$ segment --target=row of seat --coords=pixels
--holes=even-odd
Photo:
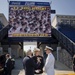
[[[61,32],[74,42],[75,42],[75,34],[74,36],[75,32],[75,29],[69,26],[61,26],[60,24],[60,28],[58,30]]]

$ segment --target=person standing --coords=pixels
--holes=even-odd
[[[4,75],[11,75],[12,67],[12,62],[9,54],[6,54],[6,60],[4,70]]]
[[[45,69],[46,75],[55,75],[54,68],[55,59],[52,53],[53,49],[51,47],[47,46],[46,45],[45,50],[47,55],[48,55],[46,59],[45,65]]]
[[[35,62],[37,65],[37,67],[35,69],[35,75],[41,75],[43,73],[44,61],[43,56],[40,55],[40,49],[39,48],[35,48],[34,53],[34,54],[33,58]]]
[[[23,63],[23,67],[25,71],[25,75],[34,75],[34,69],[36,66],[36,65],[33,59],[32,58],[32,54],[31,50],[28,50],[26,56],[25,58],[24,56]]]
[[[74,53],[73,60],[73,70],[75,73],[75,55]]]

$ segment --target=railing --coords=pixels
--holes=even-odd
[[[8,34],[8,29],[12,26],[8,25],[0,30],[0,42],[4,36]]]
[[[75,52],[75,43],[72,41],[62,33],[58,30],[52,27],[52,33],[57,39],[61,44],[63,44],[67,51],[73,56]]]

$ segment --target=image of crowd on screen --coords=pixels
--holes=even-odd
[[[46,33],[50,34],[51,32],[51,24],[50,19],[51,21],[50,12],[50,8],[48,7],[46,7],[46,10],[22,10],[24,9],[20,10],[14,10],[13,7],[13,6],[9,8],[9,24],[12,26],[8,32],[9,34],[18,33],[40,33],[38,34]]]

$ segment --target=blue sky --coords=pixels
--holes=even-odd
[[[55,9],[56,10],[56,14],[69,15],[75,15],[75,7],[74,9],[75,5],[75,0],[45,0],[45,1],[47,1],[51,2],[52,1],[51,7],[51,9]],[[8,12],[9,10],[8,9],[9,5],[7,1],[7,0],[0,0],[0,13],[4,13],[4,14],[8,21]],[[16,0],[19,1],[29,1],[27,0]],[[17,1],[15,0],[8,0],[10,1]],[[40,1],[44,1],[44,0],[37,0]],[[52,15],[52,19],[53,17],[55,15]],[[33,0],[34,1],[36,0]],[[30,1],[31,1],[31,0],[30,0]]]

